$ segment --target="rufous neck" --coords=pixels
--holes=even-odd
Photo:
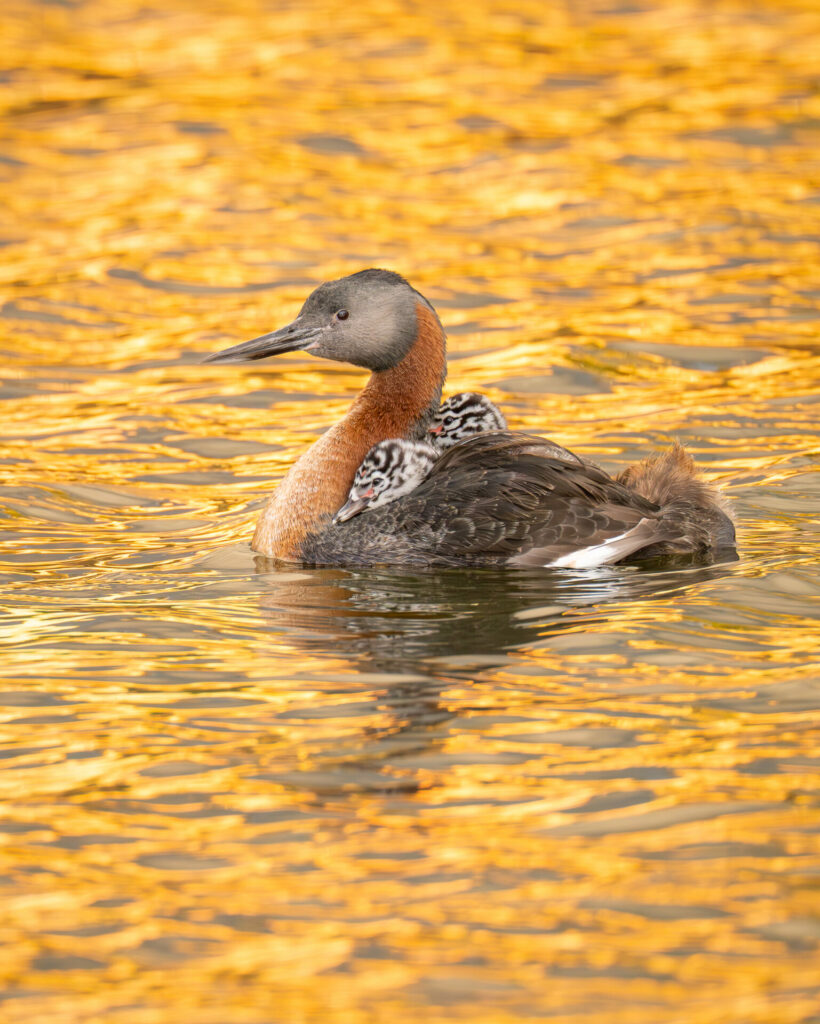
[[[371,447],[384,439],[423,437],[427,426],[439,405],[446,372],[445,336],[435,312],[422,303],[417,303],[417,338],[401,362],[387,370],[374,372],[346,415],[317,440],[292,467],[272,496],[258,523],[252,545],[255,550],[270,557],[299,561],[306,539],[326,528],[332,516],[345,502],[357,468]]]

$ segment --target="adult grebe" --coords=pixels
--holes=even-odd
[[[707,561],[734,545],[734,527],[716,490],[697,479],[691,459],[683,475],[679,459],[663,504],[642,495],[639,487],[611,479],[604,471],[540,437],[507,431],[484,433],[456,444],[436,462],[429,475],[415,490],[382,508],[334,525],[331,519],[345,502],[359,464],[373,445],[388,438],[423,440],[438,409],[446,371],[445,334],[432,305],[397,273],[371,269],[318,286],[309,296],[296,319],[286,327],[208,357],[210,362],[242,362],[296,350],[370,369],[370,379],[345,416],[317,440],[292,466],[262,512],[252,543],[254,550],[274,559],[311,564],[387,564],[425,566],[504,565],[590,567],[628,558],[683,555]]]

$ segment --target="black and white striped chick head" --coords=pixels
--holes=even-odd
[[[466,438],[489,431],[505,430],[507,426],[505,417],[496,405],[485,396],[478,393],[464,392],[452,396],[441,405],[433,420],[429,429],[431,442],[440,453]]]
[[[361,512],[381,507],[413,491],[427,476],[440,454],[430,444],[398,439],[388,439],[377,444],[371,448],[358,468],[346,502],[333,518],[333,523],[343,522]]]

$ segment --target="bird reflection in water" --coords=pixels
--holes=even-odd
[[[260,596],[261,611],[275,641],[308,654],[326,655],[330,644],[367,679],[366,689],[379,688],[379,709],[389,712],[389,724],[380,737],[423,733],[456,714],[441,701],[441,692],[455,681],[468,684],[478,672],[510,664],[511,654],[524,660],[539,646],[562,633],[592,631],[612,617],[623,603],[661,601],[733,573],[732,563],[659,571],[610,566],[591,571],[459,570],[399,572],[382,569],[343,570],[339,569],[277,570],[273,561],[257,556],[256,571],[263,574],[265,589]],[[356,756],[356,764],[372,761],[368,742]],[[612,637],[613,653],[618,653],[618,636]],[[427,746],[430,739],[418,735],[419,744]]]

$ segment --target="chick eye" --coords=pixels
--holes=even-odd
[[[335,315],[337,320],[346,320],[350,315],[348,310],[344,309],[339,309]]]
[[[447,426],[451,425],[454,421],[454,417],[449,415],[444,418],[443,422],[445,426]]]

